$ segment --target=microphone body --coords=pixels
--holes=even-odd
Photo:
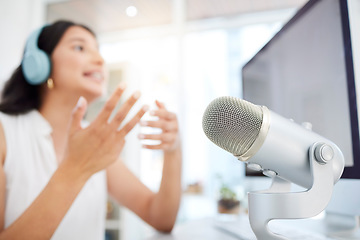
[[[324,143],[332,147],[334,151],[334,159],[343,159],[341,151],[334,143],[318,134],[307,129],[302,126],[271,111],[270,111],[270,126],[265,139],[260,149],[247,162],[260,165],[262,169],[274,171],[280,177],[284,179],[297,184],[306,188],[310,188],[312,186],[313,182],[311,174],[309,158],[309,147],[313,145],[316,142]],[[334,184],[339,180],[342,174],[344,163],[337,161],[333,161],[333,168]]]
[[[341,151],[333,142],[306,128],[269,110],[263,106],[258,106],[244,100],[233,97],[221,97],[212,101],[205,111],[203,119],[203,128],[205,133],[210,140],[220,147],[231,153],[240,160],[248,164],[248,167],[262,171],[267,175],[277,176],[306,188],[311,188],[313,183],[312,172],[310,168],[309,155],[309,149],[313,144],[318,142],[326,144],[329,148],[332,155],[332,159],[337,159],[332,163],[333,167],[334,185],[342,175],[344,166],[343,155]]]

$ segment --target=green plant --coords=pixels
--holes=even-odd
[[[220,189],[220,197],[221,199],[232,200],[237,200],[237,197],[235,192],[233,191],[227,186],[223,184],[221,188]]]

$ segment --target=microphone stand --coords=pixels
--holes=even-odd
[[[307,218],[315,216],[322,212],[326,207],[330,200],[332,194],[334,182],[333,169],[333,164],[334,158],[329,161],[321,161],[316,151],[325,143],[314,143],[309,149],[309,157],[310,169],[313,179],[313,184],[311,188],[303,192],[290,192],[291,182],[283,179],[277,176],[273,177],[273,181],[271,187],[268,189],[263,191],[249,192],[248,196],[249,202],[249,218],[251,227],[258,240],[289,240],[284,236],[271,232],[269,229],[268,224],[271,220],[278,219],[296,219]]]

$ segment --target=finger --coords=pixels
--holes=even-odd
[[[173,120],[177,119],[176,114],[173,113],[168,111],[165,109],[159,109],[157,110],[153,110],[149,113],[153,116],[156,116],[160,118],[163,118],[169,120]]]
[[[162,134],[139,134],[139,139],[146,140],[159,140],[165,143],[174,141],[176,137],[174,134],[170,133],[166,133]]]
[[[141,121],[140,124],[141,126],[148,127],[159,128],[163,130],[164,132],[177,131],[178,129],[178,125],[176,121],[169,121],[161,120],[162,119],[155,121]]]
[[[73,110],[71,118],[69,130],[70,134],[80,129],[81,129],[81,122],[84,116],[87,106],[87,102],[85,98],[81,96],[78,101],[76,106]]]
[[[147,112],[149,108],[146,104],[145,106],[143,106],[131,120],[127,123],[118,131],[118,135],[121,137],[123,137],[129,133],[140,120],[143,115]]]
[[[119,109],[116,114],[110,122],[110,123],[113,127],[118,128],[129,112],[139,98],[140,96],[140,92],[136,91],[130,98],[129,97],[126,101]]]
[[[155,102],[158,108],[161,109],[166,109],[164,104],[161,102],[157,100],[155,100]]]
[[[159,150],[168,148],[170,145],[168,144],[160,144],[156,145],[142,145],[143,148],[155,150]]]
[[[101,111],[97,117],[94,122],[98,122],[102,124],[105,122],[107,123],[110,116],[112,112],[116,106],[125,89],[125,84],[123,83],[121,83],[112,94],[105,104]]]

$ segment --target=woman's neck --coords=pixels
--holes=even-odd
[[[62,97],[58,96],[54,93],[55,94],[49,94],[44,98],[43,103],[39,110],[41,114],[49,123],[53,129],[52,134],[53,141],[56,154],[58,162],[62,160],[64,153],[67,141],[67,137],[69,124],[71,119],[71,115],[74,108],[77,102],[77,98],[73,98],[73,99],[69,96]]]

